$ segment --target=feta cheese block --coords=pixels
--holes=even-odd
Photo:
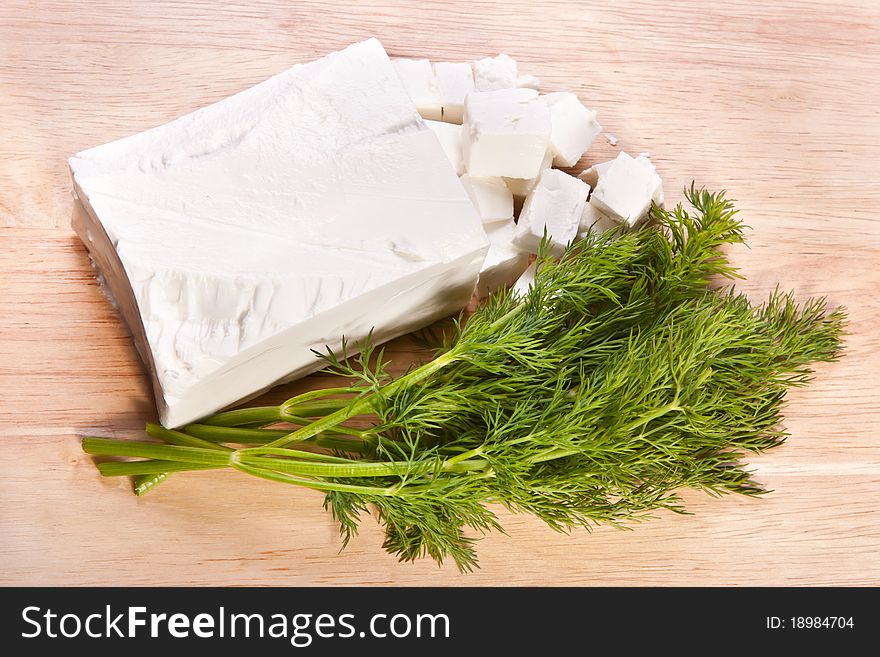
[[[590,197],[590,203],[600,212],[607,215],[620,223],[624,223],[631,227],[636,225],[646,217],[653,198],[662,182],[649,163],[641,162],[622,151],[608,168],[599,178],[595,189]]]
[[[516,61],[504,53],[494,57],[488,57],[474,61],[473,66],[474,83],[476,91],[488,91],[513,88],[517,87],[518,69]]]
[[[598,234],[621,227],[621,225],[611,218],[597,210],[591,203],[585,203],[579,224],[577,239],[584,239],[588,234],[593,233]]]
[[[548,148],[551,128],[549,107],[546,102],[536,91],[529,89],[506,89],[497,91],[475,92],[468,95],[465,102],[463,149],[466,168],[470,174],[482,177],[498,176],[513,178],[530,179],[538,175]]]
[[[555,255],[560,255],[569,243],[576,238],[589,191],[588,185],[579,179],[559,170],[547,169],[541,175],[536,186],[525,202],[519,217],[513,241],[516,246],[526,252],[537,253],[546,229],[550,245],[550,252]]]
[[[462,124],[464,103],[467,95],[474,90],[474,79],[471,64],[466,62],[435,62],[433,68],[439,91],[442,108],[442,121]]]
[[[340,352],[343,336],[351,349],[371,333],[377,343],[419,328],[468,304],[489,246],[481,222],[436,138],[418,114],[380,43],[372,38],[310,63],[298,65],[245,91],[159,127],[78,153],[69,160],[77,203],[73,225],[105,278],[152,376],[161,422],[167,427],[181,426],[287,380],[315,371],[321,363],[310,350]]]
[[[574,93],[566,92],[555,92],[543,96],[550,107],[551,123],[550,148],[554,155],[554,165],[567,167],[574,166],[600,133],[602,129],[596,118],[596,112],[585,107]]]
[[[459,125],[431,120],[426,120],[426,124],[437,137],[448,159],[452,165],[457,175],[461,175],[465,172],[462,154],[462,127]]]
[[[497,177],[479,178],[466,174],[461,176],[460,180],[484,224],[499,222],[512,221],[514,210],[513,196],[502,178]]]
[[[511,243],[516,225],[512,218],[505,221],[497,222],[484,226],[490,245],[479,278],[477,288],[477,294],[480,299],[504,287],[508,287],[513,284],[524,271],[529,261],[529,254],[521,251]]]
[[[408,95],[415,104],[418,111],[423,118],[438,121],[442,120],[442,106],[440,93],[431,62],[426,59],[402,59],[391,60],[395,69]]]

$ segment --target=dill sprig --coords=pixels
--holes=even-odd
[[[594,235],[570,247],[558,261],[541,254],[535,285],[524,295],[501,291],[493,296],[438,346],[436,358],[395,378],[389,375],[383,354],[367,344],[351,359],[323,353],[329,371],[345,378],[346,386],[302,394],[279,406],[227,411],[174,432],[149,424],[148,434],[166,444],[85,438],[84,449],[90,453],[143,459],[97,465],[105,476],[137,475],[140,495],[171,472],[231,467],[253,476],[325,491],[325,506],[340,524],[344,544],[356,533],[362,518],[374,509],[386,532],[384,548],[406,561],[428,556],[441,563],[450,557],[462,571],[476,567],[475,536],[501,527],[491,505],[535,515],[557,530],[634,522],[659,509],[683,511],[677,491],[690,486],[713,494],[765,492],[742,466],[744,456],[777,446],[786,438],[780,413],[787,389],[809,382],[812,362],[837,359],[845,317],[842,309],[827,311],[823,298],[796,304],[792,294],[776,291],[761,306],[715,281],[739,277],[722,248],[743,241],[743,228],[729,199],[692,186],[685,195],[693,209],[653,207],[649,226],[619,235]]]

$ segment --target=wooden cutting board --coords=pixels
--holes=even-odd
[[[7,0],[0,7],[0,436],[0,584],[546,584],[573,585],[880,584],[880,240],[878,166],[880,159],[880,13],[876,2],[812,2],[574,3],[521,1],[363,2],[126,2],[103,0],[86,3]],[[132,496],[128,481],[101,479],[78,445],[82,433],[133,438],[154,412],[146,381],[126,333],[96,284],[85,252],[68,227],[71,204],[65,158],[81,149],[145,129],[228,95],[284,69],[373,34],[380,38],[391,55],[461,61],[506,51],[549,90],[575,90],[619,141],[616,149],[601,137],[581,164],[608,159],[619,149],[652,153],[673,203],[692,179],[713,189],[727,188],[750,225],[750,248],[731,254],[748,278],[741,287],[759,299],[778,283],[802,296],[822,295],[849,308],[851,320],[845,359],[819,368],[814,385],[790,395],[786,425],[792,436],[784,447],[751,460],[757,477],[774,491],[760,500],[685,493],[692,516],[664,515],[629,532],[608,528],[566,536],[554,533],[531,518],[501,514],[508,536],[493,535],[480,542],[481,571],[467,576],[432,563],[400,564],[382,551],[380,529],[370,521],[342,555],[336,529],[316,494],[224,472],[177,476],[142,500]],[[390,352],[398,369],[417,356],[410,340],[395,341]],[[322,381],[315,377],[269,394],[274,401]]]

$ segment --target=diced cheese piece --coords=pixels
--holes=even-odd
[[[533,75],[525,74],[526,75],[521,75],[517,78],[516,85],[519,88],[528,88],[537,91],[540,85],[540,81],[537,77]]]
[[[591,203],[586,203],[580,219],[578,234],[578,239],[583,239],[587,234],[594,233],[600,233],[621,227],[614,219],[613,219],[601,213]]]
[[[582,180],[589,184],[591,188],[595,189],[599,179],[611,166],[615,160],[609,160],[609,161],[598,163],[584,170],[578,177]]]
[[[512,221],[514,207],[513,196],[501,177],[480,178],[465,174],[460,179],[474,206],[477,210],[484,224],[489,224],[495,222]]]
[[[536,280],[537,261],[533,261],[516,281],[512,288],[512,292],[520,296],[526,296]]]
[[[438,121],[426,120],[426,123],[438,138],[443,149],[447,157],[455,170],[457,175],[461,175],[465,172],[462,154],[462,127],[459,125]]]
[[[100,269],[152,375],[162,424],[178,427],[322,365],[310,350],[340,350],[344,335],[350,350],[371,333],[377,343],[419,328],[468,304],[489,246],[481,222],[438,142],[418,114],[380,43],[372,38],[308,64],[301,64],[238,94],[152,130],[78,153],[69,160],[77,200],[74,227]]]
[[[470,174],[483,177],[495,176],[528,179],[538,175],[548,147],[550,132],[550,112],[546,102],[536,91],[528,89],[506,89],[486,92],[475,92],[468,95],[465,104],[463,151],[466,168]]]
[[[524,271],[529,261],[529,255],[516,248],[511,242],[514,234],[515,224],[511,218],[505,221],[492,223],[485,226],[490,245],[485,261],[481,270],[477,288],[477,292],[479,299],[485,297],[499,289],[512,285]]]
[[[596,112],[585,107],[574,93],[567,92],[555,92],[544,96],[549,106],[551,115],[551,125],[550,146],[554,156],[554,166],[574,166],[600,133],[602,129],[596,119]]]
[[[517,87],[518,72],[516,61],[505,54],[501,54],[496,57],[487,57],[473,62],[474,83],[476,91],[488,91],[513,88]]]
[[[471,64],[466,62],[451,63],[447,62],[435,62],[433,68],[439,91],[442,108],[442,120],[447,122],[461,124],[465,99],[468,94],[474,90],[474,79]]]
[[[569,243],[575,239],[590,188],[582,181],[559,170],[547,169],[541,175],[535,188],[526,200],[519,217],[513,242],[519,249],[532,253],[537,253],[546,228],[551,252],[555,255],[560,255]]]
[[[652,194],[652,201],[657,205],[661,207],[664,205],[665,199],[662,183],[662,179],[657,175],[655,182],[657,186]],[[635,158],[636,162],[641,164],[652,173],[656,175],[656,168],[648,154],[642,153]]]
[[[538,176],[530,179],[510,178],[503,178],[508,187],[517,201],[523,201],[533,189],[538,180]],[[540,166],[540,171],[551,168],[553,159],[552,153],[548,150]]]
[[[625,223],[631,227],[636,225],[646,217],[660,180],[658,175],[642,162],[638,161],[622,151],[600,178],[590,198],[590,202],[596,209],[621,223]]]
[[[433,67],[430,61],[426,59],[408,59],[402,58],[392,60],[395,69],[407,93],[414,103],[421,116],[426,119],[439,121],[442,117],[442,107],[440,93],[434,73]]]

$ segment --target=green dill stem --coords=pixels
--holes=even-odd
[[[193,447],[226,451],[232,451],[231,448],[193,436],[183,432],[167,429],[157,424],[151,423],[147,423],[146,428],[147,435],[164,440],[164,441],[173,445]]]
[[[200,424],[232,427],[255,423],[270,424],[284,421],[282,414],[282,406],[265,406],[263,407],[244,408],[217,413],[200,420]],[[350,399],[328,399],[302,403],[286,410],[295,411],[297,415],[304,417],[321,417],[344,407],[350,403]]]
[[[372,393],[349,401],[337,411],[291,433],[287,436],[269,443],[268,447],[282,447],[289,444],[306,440],[318,434],[334,428],[352,417],[370,412],[372,408]],[[455,347],[421,366],[412,370],[394,381],[383,386],[382,391],[384,395],[393,395],[409,386],[421,381],[455,361],[457,357]]]
[[[165,481],[169,475],[167,472],[163,472],[156,474],[149,474],[137,476],[135,479],[133,488],[134,492],[137,496],[143,496],[158,485]]]
[[[263,445],[272,440],[283,437],[289,434],[289,430],[281,429],[245,429],[234,427],[211,425],[197,423],[184,426],[183,431],[192,436],[208,441],[223,443],[231,443]]]
[[[155,459],[168,461],[225,466],[229,465],[231,452],[193,447],[165,445],[151,442],[133,441],[89,437],[83,439],[82,447],[85,453],[94,455],[125,456]]]
[[[233,460],[231,464],[233,468],[250,475],[276,482],[291,484],[327,492],[332,491],[345,492],[363,495],[393,495],[397,492],[393,487],[385,488],[328,482],[299,477],[251,466],[247,464]]]
[[[150,475],[165,474],[172,472],[190,471],[214,469],[219,469],[226,466],[152,460],[124,462],[105,462],[97,464],[97,468],[102,475],[107,477],[142,475],[146,478]]]
[[[146,433],[152,437],[158,438],[175,445],[199,447],[229,451],[227,447],[211,443],[178,431],[166,429],[160,425],[153,423],[146,423]],[[139,496],[144,495],[166,480],[171,472],[156,471],[152,474],[144,473],[134,484],[135,493]]]

